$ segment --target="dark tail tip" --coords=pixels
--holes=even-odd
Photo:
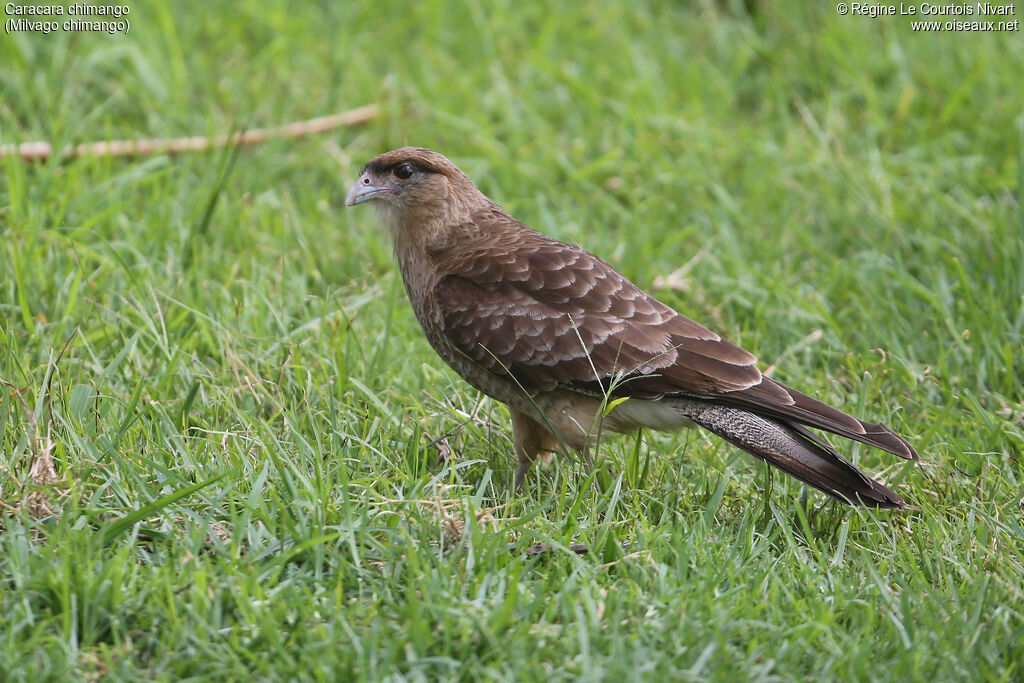
[[[845,494],[835,495],[839,492],[825,491],[831,496],[845,503],[883,509],[904,509],[908,507],[905,501],[893,491],[876,481],[870,480],[870,486],[868,490],[858,490],[852,493],[857,498],[853,501],[847,500]]]
[[[866,433],[866,438],[861,439],[863,442],[886,451],[902,458],[913,461],[919,461],[919,455],[909,442],[891,429],[882,424],[860,421]]]

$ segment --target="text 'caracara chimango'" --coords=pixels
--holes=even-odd
[[[534,459],[558,451],[561,443],[586,454],[601,428],[626,434],[643,427],[666,431],[697,425],[842,502],[885,508],[903,508],[906,504],[895,492],[861,472],[809,427],[821,429],[915,461],[918,455],[908,442],[883,425],[862,421],[762,375],[753,355],[646,294],[607,263],[587,251],[543,235],[509,216],[446,157],[427,149],[406,147],[383,154],[370,161],[346,196],[347,206],[371,202],[392,236],[406,291],[427,339],[442,359],[475,388],[509,406],[518,465],[515,481],[518,490]],[[602,408],[619,397],[629,397],[602,418]]]

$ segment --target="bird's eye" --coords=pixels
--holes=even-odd
[[[405,163],[396,167],[393,174],[399,179],[404,180],[408,179],[414,174],[414,169],[412,165],[407,163]]]

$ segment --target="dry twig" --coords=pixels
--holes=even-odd
[[[277,127],[253,129],[231,135],[222,135],[212,138],[197,136],[165,139],[117,140],[69,145],[59,151],[62,160],[75,159],[87,156],[133,157],[160,154],[178,154],[220,148],[230,145],[246,146],[261,143],[273,138],[294,138],[327,131],[340,127],[360,125],[377,117],[378,109],[377,105],[368,105],[341,113],[288,124]],[[49,142],[27,142],[25,143],[0,145],[0,158],[15,156],[27,161],[45,161],[57,153]]]

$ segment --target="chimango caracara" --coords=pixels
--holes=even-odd
[[[756,357],[648,295],[608,264],[587,251],[538,233],[508,215],[447,158],[428,149],[405,147],[381,155],[369,162],[345,198],[348,206],[371,202],[391,233],[408,297],[430,344],[446,363],[474,387],[509,406],[513,428],[517,490],[534,460],[559,450],[560,443],[588,454],[609,398],[629,397],[603,418],[602,428],[625,434],[643,427],[666,431],[697,425],[842,502],[885,508],[903,508],[906,503],[887,487],[863,474],[809,427],[824,430],[916,461],[917,455],[911,444],[883,425],[861,421],[764,376],[756,366]]]

